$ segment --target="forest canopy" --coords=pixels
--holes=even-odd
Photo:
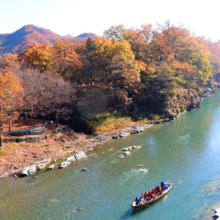
[[[151,24],[142,25],[140,28],[132,28],[128,29],[122,25],[113,26],[105,30],[103,37],[95,37],[82,40],[71,38],[56,38],[52,46],[47,44],[31,44],[22,52],[18,54],[4,54],[0,61],[1,74],[3,78],[7,70],[8,78],[12,72],[19,82],[18,92],[22,94],[19,99],[19,107],[13,108],[20,113],[32,118],[41,116],[43,118],[53,114],[57,121],[67,115],[75,109],[77,105],[77,100],[81,92],[90,91],[94,88],[105,96],[107,104],[105,108],[108,112],[113,112],[120,109],[124,114],[133,115],[137,112],[137,108],[144,111],[152,107],[149,103],[157,99],[161,99],[162,95],[170,96],[190,89],[197,90],[208,84],[213,87],[218,85],[217,79],[220,72],[220,44],[213,42],[202,37],[192,35],[186,28],[173,25],[170,21],[166,21],[165,24],[159,25],[154,29]],[[9,97],[8,101],[14,99]],[[162,109],[157,109],[158,112]],[[8,81],[9,84],[13,82]]]

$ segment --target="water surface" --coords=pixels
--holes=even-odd
[[[112,140],[103,145],[102,149],[96,149],[90,153],[87,159],[73,163],[68,167],[62,170],[57,169],[50,171],[41,171],[32,176],[25,178],[9,178],[0,180],[0,219],[22,219],[31,219],[35,220],[42,219],[52,220],[59,219],[95,220],[114,219],[122,220],[127,219],[173,220],[180,219],[210,219],[213,212],[212,207],[220,207],[220,159],[220,93],[204,99],[202,103],[202,108],[186,113],[178,121],[156,125],[140,134],[130,135],[127,139]],[[159,184],[161,180],[182,183],[173,187],[167,195],[149,207],[139,211],[135,211],[129,206],[135,197]],[[141,149],[133,150],[131,154],[123,159],[118,158],[121,148],[141,144]],[[83,167],[89,168],[89,172],[80,172]]]

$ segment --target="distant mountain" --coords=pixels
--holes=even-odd
[[[84,33],[74,38],[78,39],[89,38],[87,37],[94,38],[98,36],[98,35],[91,33]]]
[[[64,35],[66,36],[62,36],[65,38],[75,38],[71,35]]]
[[[26,25],[11,34],[0,34],[0,54],[5,53],[19,53],[23,51],[30,44],[36,43],[39,44],[47,43],[50,45],[54,44],[53,43],[53,39],[59,37],[58,35],[47,29],[38,27],[33,25]]]
[[[40,44],[44,44],[46,43],[50,45],[53,45],[53,40],[58,37],[59,38],[63,36],[58,35],[47,29],[38,27],[30,24],[31,25],[26,25],[14,32],[10,34],[0,34],[0,55],[6,53],[12,53],[17,54],[21,52],[28,47],[28,45],[35,43]],[[98,36],[92,33],[84,33],[74,38],[80,40],[85,39],[89,37],[93,38]],[[66,35],[62,37],[68,38],[72,38],[74,36],[70,35]]]

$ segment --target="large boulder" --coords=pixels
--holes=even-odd
[[[59,167],[61,169],[62,169],[66,167],[71,163],[67,161],[64,162],[62,162]]]
[[[85,152],[81,151],[79,151],[75,156],[76,160],[79,160],[86,157]]]
[[[84,171],[88,172],[89,170],[87,168],[83,168],[82,171]]]
[[[36,172],[36,165],[31,165],[33,166],[30,166],[28,171],[30,175],[31,175]]]
[[[119,139],[120,138],[119,135],[115,135],[111,137],[114,139]]]
[[[21,170],[21,175],[24,176],[28,176],[30,174],[28,173],[29,167],[26,167]]]
[[[23,168],[21,171],[21,175],[24,176],[26,176],[31,175],[36,172],[36,165],[31,165],[33,166]]]
[[[65,160],[68,162],[74,162],[76,160],[75,156],[70,156],[72,157],[69,157]]]
[[[124,154],[126,156],[130,154],[130,152],[129,151],[125,151]]]
[[[55,165],[52,165],[48,167],[48,170],[50,170],[54,169]]]

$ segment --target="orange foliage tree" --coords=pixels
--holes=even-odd
[[[22,95],[23,89],[19,80],[16,76],[9,71],[7,70],[6,70],[1,73],[0,74],[0,146],[2,146],[3,134],[3,125],[7,123],[11,124],[10,123],[13,118],[14,111],[15,113],[21,104],[22,106]]]
[[[27,66],[35,69],[36,68],[41,72],[46,71],[51,69],[52,65],[52,52],[53,48],[47,44],[41,44],[39,45],[35,43],[33,44],[28,46],[28,48],[18,55],[18,59],[20,63],[24,62]]]
[[[19,64],[17,54],[5,53],[7,54],[4,54],[0,62],[0,67],[4,68],[11,67],[19,67]]]
[[[82,45],[81,42],[74,40],[76,39],[70,38],[56,38],[54,42],[54,48],[53,46],[54,51],[53,56],[53,71],[57,74],[62,75],[64,78],[72,80],[78,76],[80,75],[82,65],[80,53],[84,53],[85,46]]]

